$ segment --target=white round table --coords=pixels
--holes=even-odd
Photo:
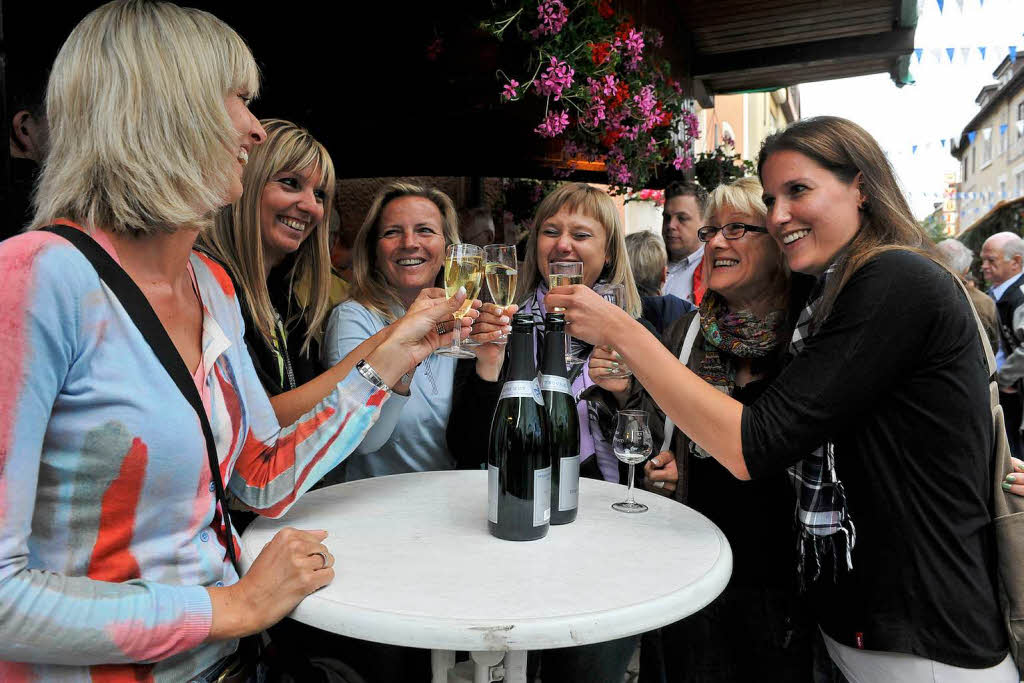
[[[445,682],[456,650],[470,650],[477,665],[477,680],[487,681],[486,671],[504,659],[506,681],[525,682],[525,651],[602,642],[640,633],[672,623],[703,608],[725,588],[732,570],[732,551],[722,532],[702,515],[674,501],[639,489],[635,498],[651,508],[643,514],[613,512],[609,505],[624,498],[625,486],[587,479],[580,480],[579,515],[572,524],[551,527],[545,539],[527,542],[507,542],[489,535],[487,524],[487,477],[484,471],[453,471],[406,474],[361,480],[309,492],[281,519],[258,518],[243,535],[241,563],[245,569],[281,527],[328,530],[326,544],[336,559],[336,578],[331,584],[304,599],[290,616],[298,621],[338,634],[382,643],[434,649],[434,683]]]

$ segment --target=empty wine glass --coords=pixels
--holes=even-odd
[[[646,505],[635,502],[633,494],[634,485],[635,465],[641,463],[652,453],[653,447],[652,437],[648,425],[648,415],[646,411],[618,411],[617,423],[613,438],[613,451],[619,460],[629,465],[629,475],[626,501],[611,504],[613,510],[629,513],[639,513],[649,510]]]
[[[455,322],[451,346],[438,349],[434,353],[459,358],[474,358],[475,354],[470,350],[462,347],[459,342],[459,335],[461,318],[465,316],[479,292],[484,271],[483,250],[478,246],[465,243],[458,243],[447,246],[444,267],[444,286],[446,298],[451,299],[464,286],[467,296],[464,303],[454,315]]]
[[[583,284],[583,264],[580,260],[572,262],[554,262],[548,264],[549,276],[549,288],[553,289],[560,286],[575,285]],[[566,351],[565,360],[568,366],[584,364],[585,359],[579,358],[572,350],[571,341],[572,337],[567,330],[565,347]],[[560,312],[565,309],[555,307],[552,312]]]
[[[595,291],[604,298],[622,309],[626,310],[625,291],[625,286],[622,284],[599,284],[594,287]],[[623,378],[632,376],[632,371],[621,361],[617,368],[608,368],[605,376],[611,378]],[[613,350],[609,347],[604,347],[610,351]]]

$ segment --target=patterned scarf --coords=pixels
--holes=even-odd
[[[762,359],[775,349],[779,331],[785,319],[785,310],[772,311],[763,320],[746,311],[730,312],[723,297],[715,292],[709,290],[700,304],[700,321],[706,349],[705,354],[697,373],[705,381],[730,396],[735,385],[735,371],[732,364],[723,362],[722,355],[754,359]]]
[[[801,589],[806,589],[806,566],[809,554],[813,555],[814,565],[810,581],[815,581],[821,573],[823,553],[830,553],[835,581],[841,558],[845,558],[844,565],[847,571],[852,570],[852,550],[856,541],[855,527],[848,511],[844,489],[836,473],[833,444],[827,441],[802,460],[786,469],[797,492],[796,521],[799,527],[798,540],[799,563],[798,568]],[[811,293],[807,304],[801,312],[790,343],[790,350],[793,355],[799,354],[809,337],[814,334],[813,323],[815,311],[820,302],[826,280],[836,267],[834,262],[826,271]]]

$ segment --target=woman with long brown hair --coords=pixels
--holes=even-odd
[[[800,567],[830,655],[850,681],[1017,681],[996,596],[994,551],[989,534],[993,434],[984,350],[970,305],[954,275],[941,264],[910,211],[886,157],[872,137],[857,124],[831,116],[804,120],[767,139],[758,158],[770,233],[779,244],[791,269],[818,278],[789,342],[794,358],[759,399],[746,406],[704,383],[620,311],[582,287],[561,288],[548,295],[551,305],[566,307],[573,333],[593,343],[609,344],[622,354],[647,391],[688,438],[743,480],[787,469],[797,488]]]

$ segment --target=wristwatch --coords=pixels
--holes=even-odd
[[[391,389],[373,367],[367,363],[365,359],[360,359],[355,367],[359,374],[376,387],[390,393]]]

